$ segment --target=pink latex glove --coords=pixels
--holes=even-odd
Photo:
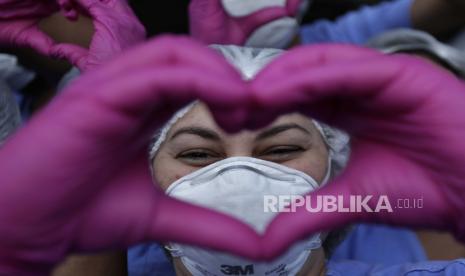
[[[369,205],[374,211],[379,195],[387,195],[394,211],[352,213],[330,212],[311,213],[300,207],[296,213],[283,213],[271,223],[265,236],[266,241],[264,251],[269,257],[275,256],[290,244],[311,233],[333,229],[354,222],[365,222],[384,223],[418,228],[423,227],[452,231],[461,241],[465,241],[465,86],[462,80],[430,63],[408,56],[384,56],[371,50],[348,46],[322,45],[298,48],[278,58],[256,77],[253,86],[258,104],[262,106],[262,112],[257,111],[255,125],[272,119],[272,109],[277,114],[292,110],[297,110],[347,131],[352,137],[352,155],[346,170],[336,179],[312,194],[315,207],[316,195],[331,195],[344,197],[344,206],[349,207],[349,195],[372,195],[376,200],[369,201]],[[396,209],[398,199],[415,199],[423,198],[423,209]]]
[[[184,242],[230,251],[252,257],[257,252],[259,240],[254,231],[242,223],[214,212],[187,204],[168,197],[152,183],[147,160],[148,144],[155,130],[178,109],[197,98],[209,104],[217,117],[229,122],[224,126],[231,130],[241,126],[246,112],[243,108],[249,99],[246,87],[238,73],[221,57],[212,50],[184,38],[163,37],[132,50],[90,74],[84,74],[9,140],[0,151],[0,275],[36,275],[47,274],[53,266],[71,252],[93,251],[101,249],[122,248],[138,242],[150,240]]]
[[[297,17],[302,0],[287,0],[285,6],[278,5],[277,1],[261,0],[253,3],[251,2],[236,0],[236,5],[243,5],[244,8],[235,8],[233,12],[228,12],[222,0],[191,0],[189,8],[190,30],[191,36],[207,44],[227,44],[242,45],[258,47],[268,47],[281,48],[285,45],[267,45],[276,43],[255,41],[248,43],[248,40],[254,32],[261,27],[275,20],[284,18]],[[255,5],[264,7],[254,9]],[[225,0],[231,4],[231,0]],[[271,36],[275,34],[268,34]]]
[[[78,10],[88,15],[92,18],[95,32],[88,50],[77,45],[64,43],[56,45],[52,49],[53,56],[67,59],[82,71],[97,67],[123,52],[124,50],[144,41],[146,37],[145,29],[133,12],[126,0],[67,0],[67,3],[61,4],[65,7],[72,10]]]
[[[0,44],[7,45],[14,45],[22,47],[29,47],[34,49],[40,53],[45,55],[49,55],[50,49],[54,44],[54,41],[46,34],[41,31],[37,25],[40,20],[58,11],[60,7],[57,1],[51,0],[0,0]],[[73,11],[70,9],[65,13],[69,17],[73,17]],[[69,0],[62,0],[63,4]]]

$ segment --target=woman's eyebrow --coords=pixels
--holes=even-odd
[[[311,135],[311,132],[303,127],[295,123],[291,123],[287,124],[283,124],[274,126],[259,133],[255,139],[257,141],[265,139],[278,134],[292,129],[296,129],[303,132],[308,135]]]
[[[172,140],[178,136],[183,134],[187,134],[196,135],[201,137],[205,139],[216,141],[220,141],[220,136],[215,132],[209,129],[201,127],[197,127],[195,126],[193,127],[186,127],[178,129],[171,137],[170,140]]]

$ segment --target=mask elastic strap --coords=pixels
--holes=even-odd
[[[172,257],[182,257],[182,250],[177,246],[173,244],[168,244],[170,245],[165,245],[164,248],[169,251]]]
[[[324,178],[319,186],[323,186],[327,184],[328,183],[331,176],[332,162],[331,162],[333,154],[331,149],[329,149],[328,157],[327,162],[327,168],[326,173]]]
[[[305,246],[305,250],[310,251],[321,247],[322,246],[322,242],[320,238],[321,234],[319,233],[318,233],[313,236],[312,237],[311,239],[306,242]]]

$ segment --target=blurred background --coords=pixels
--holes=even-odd
[[[154,1],[148,0],[131,0],[130,4],[146,28],[149,36],[167,32],[174,33],[188,33],[188,19],[187,8],[190,1],[187,0]],[[314,0],[310,9],[304,18],[304,23],[310,23],[318,19],[327,19],[332,20],[349,11],[355,10],[364,5],[371,5],[383,2],[383,0]],[[166,16],[169,13],[169,17]]]

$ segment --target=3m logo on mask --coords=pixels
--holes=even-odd
[[[222,265],[221,266],[221,272],[226,275],[249,275],[254,274],[254,268],[253,264],[249,264],[251,265],[240,266]]]

